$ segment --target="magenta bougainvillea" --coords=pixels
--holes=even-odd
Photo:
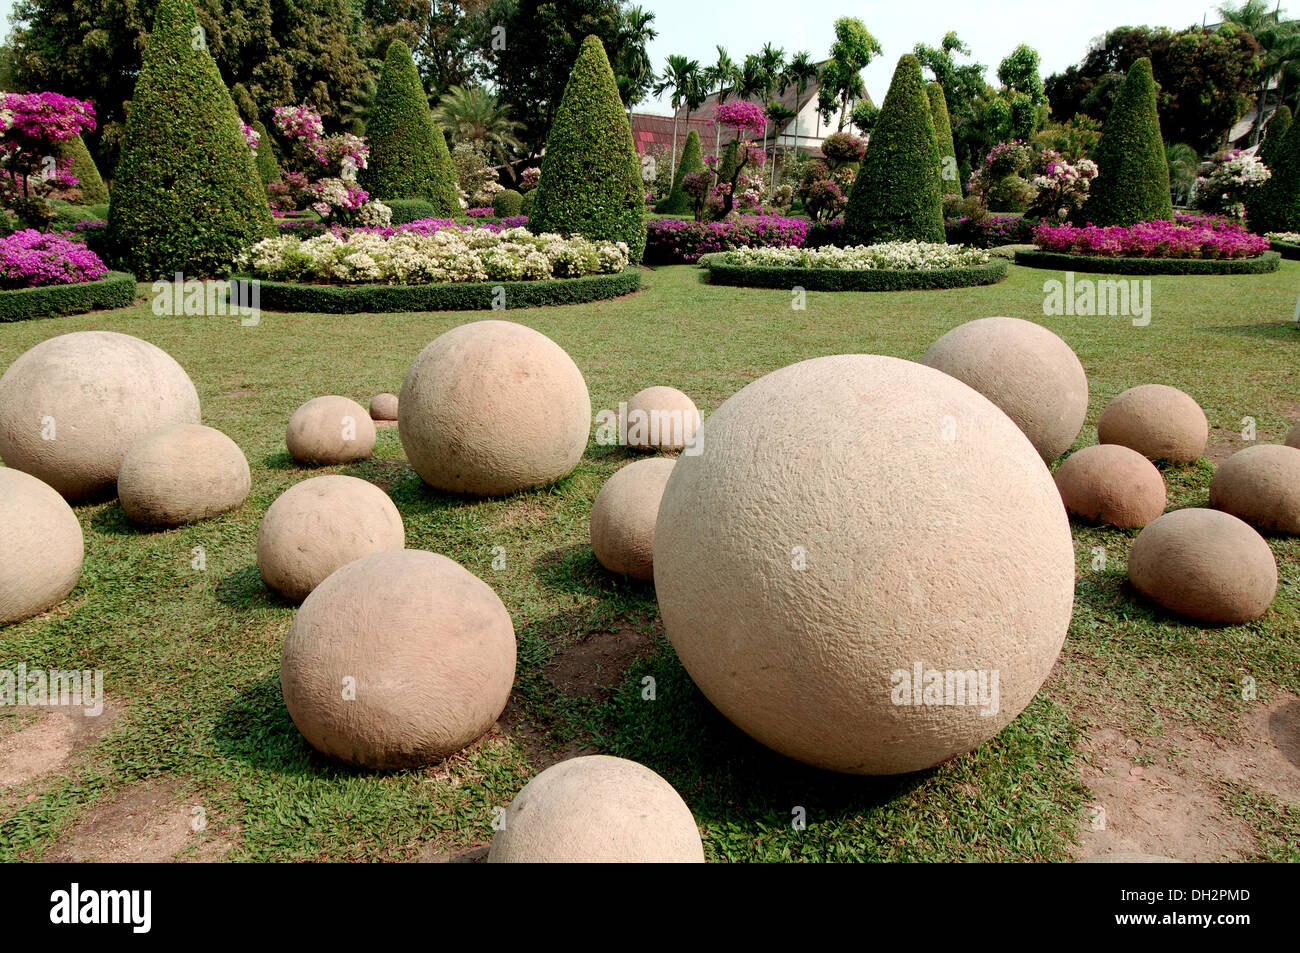
[[[107,269],[98,256],[84,245],[56,234],[42,233],[32,229],[24,229],[0,239],[0,289],[7,290],[52,285],[80,283],[99,280],[107,274]]]
[[[656,219],[647,224],[646,262],[658,264],[695,263],[701,255],[746,247],[800,247],[805,239],[811,223],[806,219],[764,214],[760,215],[743,215],[724,222],[690,222],[678,219]]]
[[[730,127],[740,133],[748,131],[759,135],[765,130],[767,121],[764,109],[759,105],[742,100],[729,100],[716,108],[709,124],[719,124]]]
[[[50,92],[0,94],[0,202],[26,224],[39,228],[47,227],[55,216],[48,197],[53,190],[75,186],[79,180],[70,173],[72,156],[59,157],[61,143],[95,129],[95,113],[92,103]]]
[[[1139,223],[1129,226],[1110,227],[1041,224],[1034,232],[1034,244],[1046,251],[1075,255],[1110,257],[1175,258],[1246,258],[1256,256],[1269,248],[1268,239],[1243,231],[1220,230],[1204,225],[1188,225],[1157,221]]]
[[[276,106],[273,112],[275,126],[291,147],[289,169],[282,182],[271,186],[272,197],[281,209],[309,207],[328,222],[343,224],[385,224],[384,207],[371,202],[369,194],[356,183],[357,172],[367,167],[369,147],[363,138],[344,133],[325,136],[320,115],[309,106]]]

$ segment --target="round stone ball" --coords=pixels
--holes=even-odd
[[[296,614],[282,649],[281,686],[287,709],[304,738],[321,753],[362,768],[401,769],[429,764],[464,748],[488,731],[503,711],[513,686],[517,647],[510,615],[490,586],[447,557],[419,550],[393,550],[362,557],[333,572],[307,599]]]
[[[1283,443],[1287,446],[1300,449],[1300,423],[1298,423],[1290,429]]]
[[[1167,513],[1147,525],[1135,539],[1128,558],[1128,575],[1136,591],[1172,612],[1203,622],[1215,624],[1234,624],[1249,621],[1265,614],[1278,588],[1276,563],[1268,543],[1252,528],[1237,517],[1214,509],[1190,508]]]
[[[1083,425],[1088,410],[1088,382],[1084,368],[1070,346],[1050,330],[1033,322],[1011,317],[988,317],[964,323],[941,336],[921,358],[921,363],[936,368],[968,384],[1003,410],[1023,431],[1045,461],[1052,462],[1073,445]]]
[[[1073,606],[1075,558],[1068,517],[1048,469],[1025,434],[991,401],[951,376],[920,364],[883,356],[842,354],[801,362],[761,377],[727,400],[700,428],[701,454],[678,457],[660,505],[654,540],[655,587],[667,634],[688,673],[713,704],[742,730],[780,753],[818,767],[856,774],[894,774],[924,769],[971,750],[1000,731],[1030,702],[1047,676],[1064,642]]]
[[[640,391],[629,400],[627,406],[627,445],[637,450],[682,450],[692,442],[700,424],[700,414],[694,402],[680,390],[665,386],[653,386]]]
[[[291,601],[301,601],[335,570],[359,558],[381,551],[404,549],[403,519],[389,496],[377,486],[355,477],[334,474],[310,478],[292,486],[271,504],[258,527],[257,563],[265,583]]]
[[[1142,454],[1118,444],[1100,444],[1083,448],[1071,454],[1057,469],[1054,478],[1067,511],[1087,521],[1106,523],[1121,529],[1140,528],[1160,516],[1166,506],[1166,486],[1158,469]]]
[[[675,463],[674,459],[659,457],[632,463],[620,469],[607,481],[598,494],[591,514],[590,535],[593,549],[597,559],[607,570],[647,581],[653,581],[653,555],[655,524],[662,495]]]
[[[553,483],[573,471],[586,448],[591,426],[591,404],[583,375],[563,349],[540,332],[511,322],[488,320],[458,326],[435,339],[417,357],[406,376],[399,398],[399,434],[409,462],[425,482],[440,490],[482,496],[498,496]]]
[[[84,553],[83,534],[77,517],[63,497],[51,487],[35,477],[13,468],[0,468],[0,524],[3,528],[3,540],[0,544],[0,625],[18,621],[38,614],[60,603],[75,587],[80,577]]]
[[[328,465],[341,464],[370,458],[376,439],[376,429],[370,414],[356,402],[341,396],[331,395],[312,399],[300,406],[291,417],[287,428],[286,441],[291,457],[298,463],[308,465]]]
[[[128,450],[147,434],[178,424],[199,424],[201,406],[195,387],[182,367],[164,351],[150,343],[128,335],[106,331],[78,331],[48,339],[26,351],[0,376],[0,458],[8,466],[34,475],[74,503],[112,498],[120,466]]]
[[[390,393],[381,393],[373,397],[370,403],[369,410],[372,419],[378,421],[396,421],[398,417],[399,398],[395,395]]]
[[[630,760],[594,754],[562,761],[542,771],[520,790],[507,810],[502,828],[494,835],[487,858],[489,863],[530,863],[553,862],[578,863],[704,863],[703,847],[693,815],[676,790],[653,770]]]
[[[1209,494],[1210,506],[1234,515],[1260,530],[1277,534],[1300,535],[1300,448],[1281,445],[1263,444],[1242,449],[1230,456],[1216,471],[1210,483]]]
[[[1195,462],[1203,453],[1208,439],[1208,421],[1202,409],[1192,397],[1177,388],[1159,384],[1145,384],[1128,389],[1117,396],[1107,405],[1098,421],[1098,438],[1100,443],[1117,444],[1131,448],[1149,458],[1181,463]]]
[[[244,454],[229,437],[215,429],[195,424],[185,424],[159,431],[142,439],[127,452],[118,476],[119,500],[126,515],[135,522],[156,527],[175,527],[218,515],[239,508],[247,498],[251,485],[250,470]]]

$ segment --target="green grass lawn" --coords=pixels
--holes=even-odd
[[[237,318],[155,317],[147,302],[121,311],[0,326],[0,369],[39,340],[94,327],[137,335],[167,350],[188,370],[202,398],[203,422],[230,434],[250,459],[254,490],[242,510],[170,532],[144,532],[129,524],[116,503],[80,508],[87,553],[81,583],[61,608],[0,631],[0,667],[105,669],[105,690],[118,715],[106,735],[62,769],[0,794],[0,859],[39,859],[93,810],[147,779],[166,781],[207,814],[206,838],[235,860],[413,860],[429,841],[450,852],[490,840],[492,817],[540,767],[575,752],[601,751],[641,761],[672,782],[696,814],[710,860],[1067,860],[1085,826],[1092,736],[1105,729],[1139,741],[1151,758],[1178,766],[1177,748],[1164,743],[1175,726],[1229,751],[1242,745],[1250,719],[1284,694],[1300,695],[1300,541],[1271,539],[1280,570],[1279,595],[1265,618],[1245,626],[1205,630],[1173,619],[1131,595],[1124,560],[1135,533],[1075,526],[1079,570],[1073,623],[1057,669],[1033,705],[1005,731],[972,754],[918,775],[880,779],[836,776],[793,764],[748,739],[712,710],[684,673],[662,633],[652,586],[610,577],[595,561],[588,542],[588,513],[602,482],[634,455],[592,442],[577,471],[555,487],[479,503],[427,489],[406,464],[396,430],[381,431],[372,461],[314,472],[295,466],[284,449],[284,430],[292,411],[311,396],[397,392],[410,361],[435,335],[484,313],[331,316],[264,314],[260,326],[243,328]],[[1043,283],[1055,273],[1014,267],[1001,285],[966,290],[884,294],[808,294],[806,310],[792,310],[788,292],[709,287],[695,267],[662,268],[645,275],[643,292],[617,301],[508,313],[564,346],[586,375],[594,409],[610,408],[648,384],[668,384],[688,392],[706,414],[755,377],[801,359],[834,353],[867,352],[917,359],[940,334],[975,317],[1011,315],[1043,322],[1075,348],[1089,375],[1092,403],[1080,444],[1096,442],[1096,417],[1114,395],[1135,384],[1161,381],[1197,397],[1210,419],[1213,453],[1242,447],[1242,420],[1253,417],[1260,441],[1278,442],[1300,414],[1300,331],[1290,322],[1300,288],[1300,263],[1287,261],[1275,275],[1152,279],[1152,323],[1137,328],[1125,317],[1043,317]],[[317,757],[294,729],[278,692],[279,649],[295,608],[267,592],[254,565],[257,524],[278,493],[315,472],[344,472],[371,480],[391,493],[406,521],[407,546],[445,553],[491,584],[512,614],[519,646],[515,692],[506,716],[480,744],[425,770],[383,774],[351,770]],[[1222,810],[1250,825],[1252,858],[1300,860],[1300,808],[1238,776],[1222,783]],[[1212,464],[1165,468],[1171,506],[1205,505]],[[1259,698],[1243,701],[1239,682],[1250,676]],[[656,678],[656,699],[642,700],[641,679]],[[0,736],[21,727],[13,713],[0,718]],[[1093,570],[1094,547],[1104,547],[1106,568]],[[491,568],[497,546],[505,548],[506,568]],[[806,810],[806,830],[791,825],[796,808]],[[191,568],[199,545],[207,568]]]

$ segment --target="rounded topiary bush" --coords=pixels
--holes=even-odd
[[[1293,122],[1282,139],[1275,154],[1275,163],[1272,167],[1272,176],[1249,195],[1247,202],[1247,215],[1251,230],[1259,234],[1300,231],[1300,122]]]
[[[271,137],[262,121],[258,120],[250,124],[259,137],[259,143],[254,161],[261,180],[264,185],[280,182],[282,178],[281,168],[276,158]]]
[[[687,134],[680,161],[675,172],[669,194],[655,206],[655,212],[667,214],[682,214],[692,211],[694,200],[683,191],[682,184],[686,175],[704,170],[700,140],[697,131],[693,129]]]
[[[83,535],[76,515],[57,491],[37,478],[10,467],[0,468],[0,523],[4,528],[3,544],[0,548],[0,626],[39,614],[62,601],[78,583],[85,553]]]
[[[504,189],[493,197],[492,207],[495,216],[501,218],[516,217],[522,213],[523,195],[512,189]]]
[[[77,135],[61,143],[60,150],[63,157],[72,159],[70,173],[78,179],[77,188],[80,192],[80,204],[86,206],[109,203],[109,192],[81,136]]]
[[[437,211],[431,203],[422,199],[405,199],[381,198],[381,202],[391,209],[391,224],[395,226],[425,219],[438,217]]]
[[[521,209],[522,214],[530,217],[535,203],[536,195],[535,189],[523,194]]]
[[[1277,107],[1266,128],[1264,138],[1257,154],[1259,158],[1272,171],[1282,153],[1282,143],[1293,122],[1292,110],[1284,104]]]

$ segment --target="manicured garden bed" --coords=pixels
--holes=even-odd
[[[1277,239],[1270,239],[1270,249],[1277,252],[1282,258],[1294,260],[1300,259],[1300,243],[1295,243],[1284,241]]]
[[[1131,275],[1234,275],[1269,273],[1277,270],[1282,256],[1276,251],[1267,251],[1249,258],[1154,258],[1064,254],[1039,250],[1021,250],[1014,255],[1016,264],[1030,267],[1096,273]]]
[[[0,323],[47,317],[76,314],[96,310],[128,307],[136,296],[136,278],[130,274],[110,271],[104,278],[94,281],[0,291]]]
[[[981,251],[939,244],[902,242],[844,248],[831,247],[814,250],[788,249],[752,249],[708,255],[700,261],[708,270],[712,284],[826,291],[897,291],[957,288],[994,284],[1007,276],[1007,262]]]

